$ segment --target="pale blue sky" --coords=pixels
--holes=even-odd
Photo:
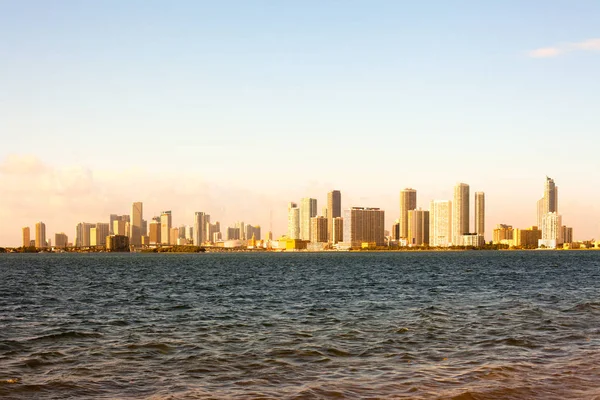
[[[354,199],[375,202],[389,210],[387,220],[396,219],[398,190],[409,185],[420,191],[419,204],[426,208],[431,198],[447,198],[455,182],[463,181],[488,194],[490,234],[493,223],[532,224],[546,173],[555,179],[565,200],[579,203],[562,217],[569,225],[569,216],[590,208],[599,221],[597,202],[600,191],[591,186],[586,174],[599,170],[596,139],[599,126],[600,44],[585,41],[600,38],[600,3],[596,1],[297,1],[0,1],[0,162],[10,155],[35,156],[49,168],[83,168],[96,178],[124,169],[141,174],[186,175],[182,183],[192,177],[221,184],[293,201],[299,196],[318,196],[322,206],[326,190],[338,188]],[[524,210],[507,211],[502,202],[521,191]],[[600,237],[598,223],[587,222],[579,232]],[[551,57],[532,57],[532,50],[552,47]],[[133,200],[107,190],[106,195],[128,206]],[[253,168],[269,179],[247,179]],[[156,208],[176,208],[163,199]]]

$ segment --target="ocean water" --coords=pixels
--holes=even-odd
[[[207,254],[0,254],[0,398],[5,399],[281,399],[404,399],[600,399],[600,252],[584,251],[470,252]]]

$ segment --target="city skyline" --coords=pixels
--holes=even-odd
[[[344,218],[337,217],[333,220],[340,220],[340,231],[333,240],[328,235],[327,215],[331,214],[329,207],[335,209],[341,206],[341,191],[334,190],[327,193],[327,205],[318,216],[316,212],[317,198],[302,198],[300,208],[296,202],[287,202],[287,232],[275,236],[317,243],[358,243],[361,237],[378,237],[373,241],[380,245],[385,230],[392,240],[397,240],[400,246],[417,246],[428,244],[435,247],[452,245],[479,246],[488,241],[483,231],[485,227],[485,192],[474,192],[473,200],[469,199],[470,187],[465,183],[456,183],[453,189],[454,195],[452,200],[431,200],[428,211],[416,206],[417,191],[413,189],[400,190],[400,216],[407,207],[407,235],[399,236],[401,219],[397,218],[391,226],[386,226],[385,209],[357,206],[344,207],[344,215],[355,217],[355,210],[375,211],[379,213],[376,231],[367,234],[363,216],[344,225]],[[128,236],[133,247],[138,248],[150,245],[201,244],[223,240],[249,240],[256,235],[257,241],[261,239],[261,225],[252,225],[239,220],[226,229],[225,238],[221,230],[221,224],[218,220],[212,225],[210,214],[195,211],[192,224],[173,225],[171,211],[163,211],[149,222],[142,217],[143,202],[132,202],[131,215],[109,214],[114,234]],[[536,202],[536,219],[542,225],[531,225],[528,229],[538,229],[540,237],[540,246],[555,247],[575,240],[572,226],[562,225],[562,216],[557,213],[558,191],[553,179],[546,176],[542,198]],[[105,246],[107,235],[112,234],[109,228],[111,223],[98,222],[94,223],[78,222],[74,236],[73,247]],[[503,240],[513,240],[513,228],[510,224],[496,223],[493,236],[494,244]],[[46,227],[40,220],[35,227],[35,243],[35,247],[45,247]],[[308,216],[310,237],[302,237],[301,214]],[[24,247],[30,235],[30,228],[26,226],[21,229],[20,238]],[[62,232],[56,232],[56,242],[68,243],[67,236]],[[347,240],[339,234],[355,234],[356,230],[359,239]],[[130,220],[137,220],[140,228],[135,228]],[[472,201],[474,208],[473,219],[469,210]],[[508,234],[496,233],[499,227]],[[139,244],[134,242],[136,235],[140,235]],[[526,228],[522,227],[514,232],[521,232]],[[266,236],[274,237],[270,230]],[[540,215],[542,209],[547,211]]]
[[[43,219],[49,232],[72,232],[76,223],[104,221],[109,214],[130,215],[132,202],[143,201],[146,219],[170,208],[174,225],[187,224],[196,211],[206,212],[227,228],[239,220],[252,221],[279,234],[286,231],[288,201],[315,197],[320,208],[328,202],[325,195],[335,187],[343,192],[343,209],[354,205],[385,209],[386,229],[398,218],[398,191],[412,187],[418,191],[417,206],[427,210],[432,199],[452,199],[454,182],[467,182],[473,191],[485,192],[485,230],[488,241],[495,224],[536,225],[536,201],[541,198],[540,176],[551,176],[560,187],[559,213],[578,239],[600,238],[600,188],[590,178],[600,166],[594,146],[600,119],[595,107],[600,84],[596,78],[600,65],[600,3],[586,0],[577,3],[511,0],[500,3],[395,2],[341,4],[336,2],[274,3],[237,2],[234,8],[225,3],[182,1],[169,6],[169,13],[157,5],[109,1],[91,6],[68,0],[51,3],[33,0],[0,3],[0,54],[6,55],[0,65],[0,138],[0,245],[18,246],[23,239],[14,234],[23,228]]]

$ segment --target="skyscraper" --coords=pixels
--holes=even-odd
[[[352,247],[360,247],[363,242],[374,243],[378,246],[385,245],[384,225],[385,221],[384,211],[378,208],[353,207],[344,211],[344,220],[343,224],[344,234],[343,233],[344,243],[348,244]]]
[[[172,221],[172,215],[170,210],[168,211],[163,211],[160,216],[161,224],[161,238],[162,244],[177,244],[175,243],[170,243],[170,237]]]
[[[475,222],[474,226],[475,232],[476,234],[484,236],[485,228],[485,196],[483,192],[475,192],[475,203],[474,201],[475,208]]]
[[[77,224],[76,228],[76,232],[75,247],[87,247],[91,246],[91,229],[95,227],[95,225],[90,223],[82,222]]]
[[[68,242],[68,238],[66,234],[62,232],[58,233],[55,233],[55,242],[54,246],[57,248],[63,248],[67,247]]]
[[[333,229],[333,219],[341,216],[341,192],[338,190],[334,190],[329,192],[327,196],[327,215],[326,215],[328,222],[327,224],[328,228],[328,241],[332,241]]]
[[[22,230],[22,247],[29,247],[30,245],[31,240],[30,229],[29,227],[23,227]]]
[[[430,246],[439,247],[448,247],[452,242],[452,202],[448,200],[433,200],[430,204],[430,227],[429,232],[430,236],[429,241]]]
[[[298,207],[297,208],[297,203],[291,202],[288,205],[288,237],[291,239],[300,239],[300,211]]]
[[[46,228],[44,223],[40,221],[40,222],[36,223],[36,228],[35,247],[38,248],[45,248],[46,246]]]
[[[409,246],[421,246],[429,243],[430,216],[430,212],[421,209],[408,210],[408,229],[407,240]]]
[[[563,244],[563,240],[562,217],[558,213],[554,212],[547,212],[542,221],[542,225],[541,229],[542,233],[542,238],[539,243],[541,248],[542,245],[549,248],[556,248],[558,245]]]
[[[469,233],[469,218],[470,214],[469,205],[469,185],[464,183],[457,183],[454,188],[454,192],[452,216],[452,245],[462,245],[462,235]]]
[[[207,236],[206,228],[207,216],[204,212],[195,212],[194,217],[194,224],[193,231],[194,235],[193,244],[196,246],[200,246],[206,241],[210,239]]]
[[[317,212],[317,200],[313,198],[302,198],[300,206],[300,239],[310,241],[311,239],[310,219],[316,216]]]
[[[400,205],[399,228],[399,238],[408,238],[408,211],[413,210],[417,208],[417,193],[415,189],[410,188],[406,188],[400,191]]]
[[[558,213],[558,188],[555,184],[554,180],[546,176],[546,179],[544,187],[544,192],[543,196],[537,203],[537,223],[539,227],[541,227],[546,214],[552,212]]]
[[[134,202],[132,205],[132,210],[130,220],[130,245],[133,245],[135,247],[141,247],[142,226],[143,212],[143,206],[142,202]]]
[[[162,231],[160,222],[154,219],[150,222],[149,227],[149,240],[150,244],[152,244],[156,245],[162,243],[161,236],[161,231]]]

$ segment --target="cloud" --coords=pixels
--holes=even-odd
[[[575,51],[600,51],[600,38],[592,38],[580,42],[564,43],[549,47],[538,48],[528,52],[528,56],[534,58],[547,58],[556,57],[560,55]]]

